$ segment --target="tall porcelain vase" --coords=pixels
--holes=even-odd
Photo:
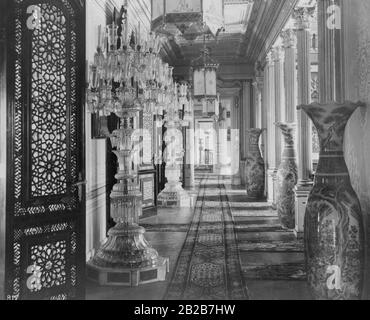
[[[317,129],[320,141],[320,157],[313,188],[308,200],[305,216],[305,247],[307,274],[307,279],[313,295],[316,299],[335,300],[360,299],[362,293],[364,266],[364,232],[362,216],[359,200],[352,187],[348,170],[344,159],[343,148],[344,133],[346,125],[351,116],[356,109],[364,105],[347,102],[343,104],[331,103],[325,105],[315,104],[300,107],[310,117]]]
[[[282,156],[282,160],[279,166],[277,174],[276,204],[279,217],[281,223],[285,228],[292,229],[295,227],[295,198],[294,189],[297,183],[298,176],[297,169],[296,154],[294,144],[294,132],[296,125],[293,123],[276,123],[275,125],[280,128],[284,137],[285,144]]]
[[[252,129],[246,131],[249,133],[249,149],[245,165],[245,181],[246,185],[247,197],[252,200],[259,200],[264,197],[265,181],[265,167],[264,163],[259,146],[259,140],[262,133],[263,129],[257,129]]]

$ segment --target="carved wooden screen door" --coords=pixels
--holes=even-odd
[[[11,13],[7,27],[8,69],[8,161],[6,230],[6,280],[5,293],[7,299],[78,299],[84,296],[85,235],[84,162],[84,110],[83,103],[85,52],[85,5],[83,0],[13,0],[8,2]]]

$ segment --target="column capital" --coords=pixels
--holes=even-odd
[[[272,58],[274,62],[279,62],[283,60],[284,58],[284,51],[281,45],[280,45],[273,47],[272,52]]]
[[[259,61],[258,60],[255,64],[254,69],[256,77],[257,76],[263,76],[264,72],[264,68],[261,62]]]
[[[293,29],[286,29],[282,31],[280,35],[282,39],[283,48],[285,49],[292,48],[296,47],[296,31]]]
[[[266,60],[267,66],[273,66],[274,64],[273,53],[271,49],[267,54],[266,56]]]
[[[254,82],[253,81],[253,86],[260,91],[262,91],[264,87],[264,77],[262,76],[256,76]]]
[[[299,7],[294,9],[292,16],[295,21],[295,27],[299,30],[306,30],[310,29],[310,20],[314,15],[316,8],[317,7]]]

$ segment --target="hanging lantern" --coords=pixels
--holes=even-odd
[[[180,35],[188,40],[193,40],[205,32],[210,33],[215,37],[222,30],[224,29],[224,0],[152,0],[152,30],[161,33],[175,35]]]
[[[206,46],[204,37],[204,47],[199,57],[192,61],[191,71],[193,78],[193,95],[194,99],[202,102],[203,110],[203,115],[218,115],[218,105],[217,82],[217,72],[219,65],[210,55],[209,50]]]

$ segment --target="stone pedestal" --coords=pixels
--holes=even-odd
[[[278,169],[275,169],[273,172],[272,180],[273,186],[272,185],[273,191],[273,202],[272,200],[271,206],[273,210],[277,210],[277,198],[276,196],[278,192],[278,179],[277,177]]]
[[[165,186],[165,188],[158,196],[157,202],[159,207],[190,207],[190,198],[188,194],[182,187],[181,181],[179,183],[180,175],[180,166],[176,165],[172,165],[170,166],[166,166],[165,174],[168,181]]]
[[[294,232],[297,238],[299,239],[303,239],[304,233],[304,220],[307,202],[310,193],[312,188],[312,184],[310,185],[297,185],[294,190],[295,194],[295,225]]]
[[[276,178],[277,170],[276,168],[269,168],[267,171],[267,182],[268,180],[267,187],[267,196],[268,196],[267,200],[274,208],[274,193],[275,189],[274,186]]]
[[[243,186],[245,186],[246,182],[245,176],[245,172],[246,160],[244,159],[243,158],[240,162],[240,168],[239,166],[240,172],[240,184]]]

